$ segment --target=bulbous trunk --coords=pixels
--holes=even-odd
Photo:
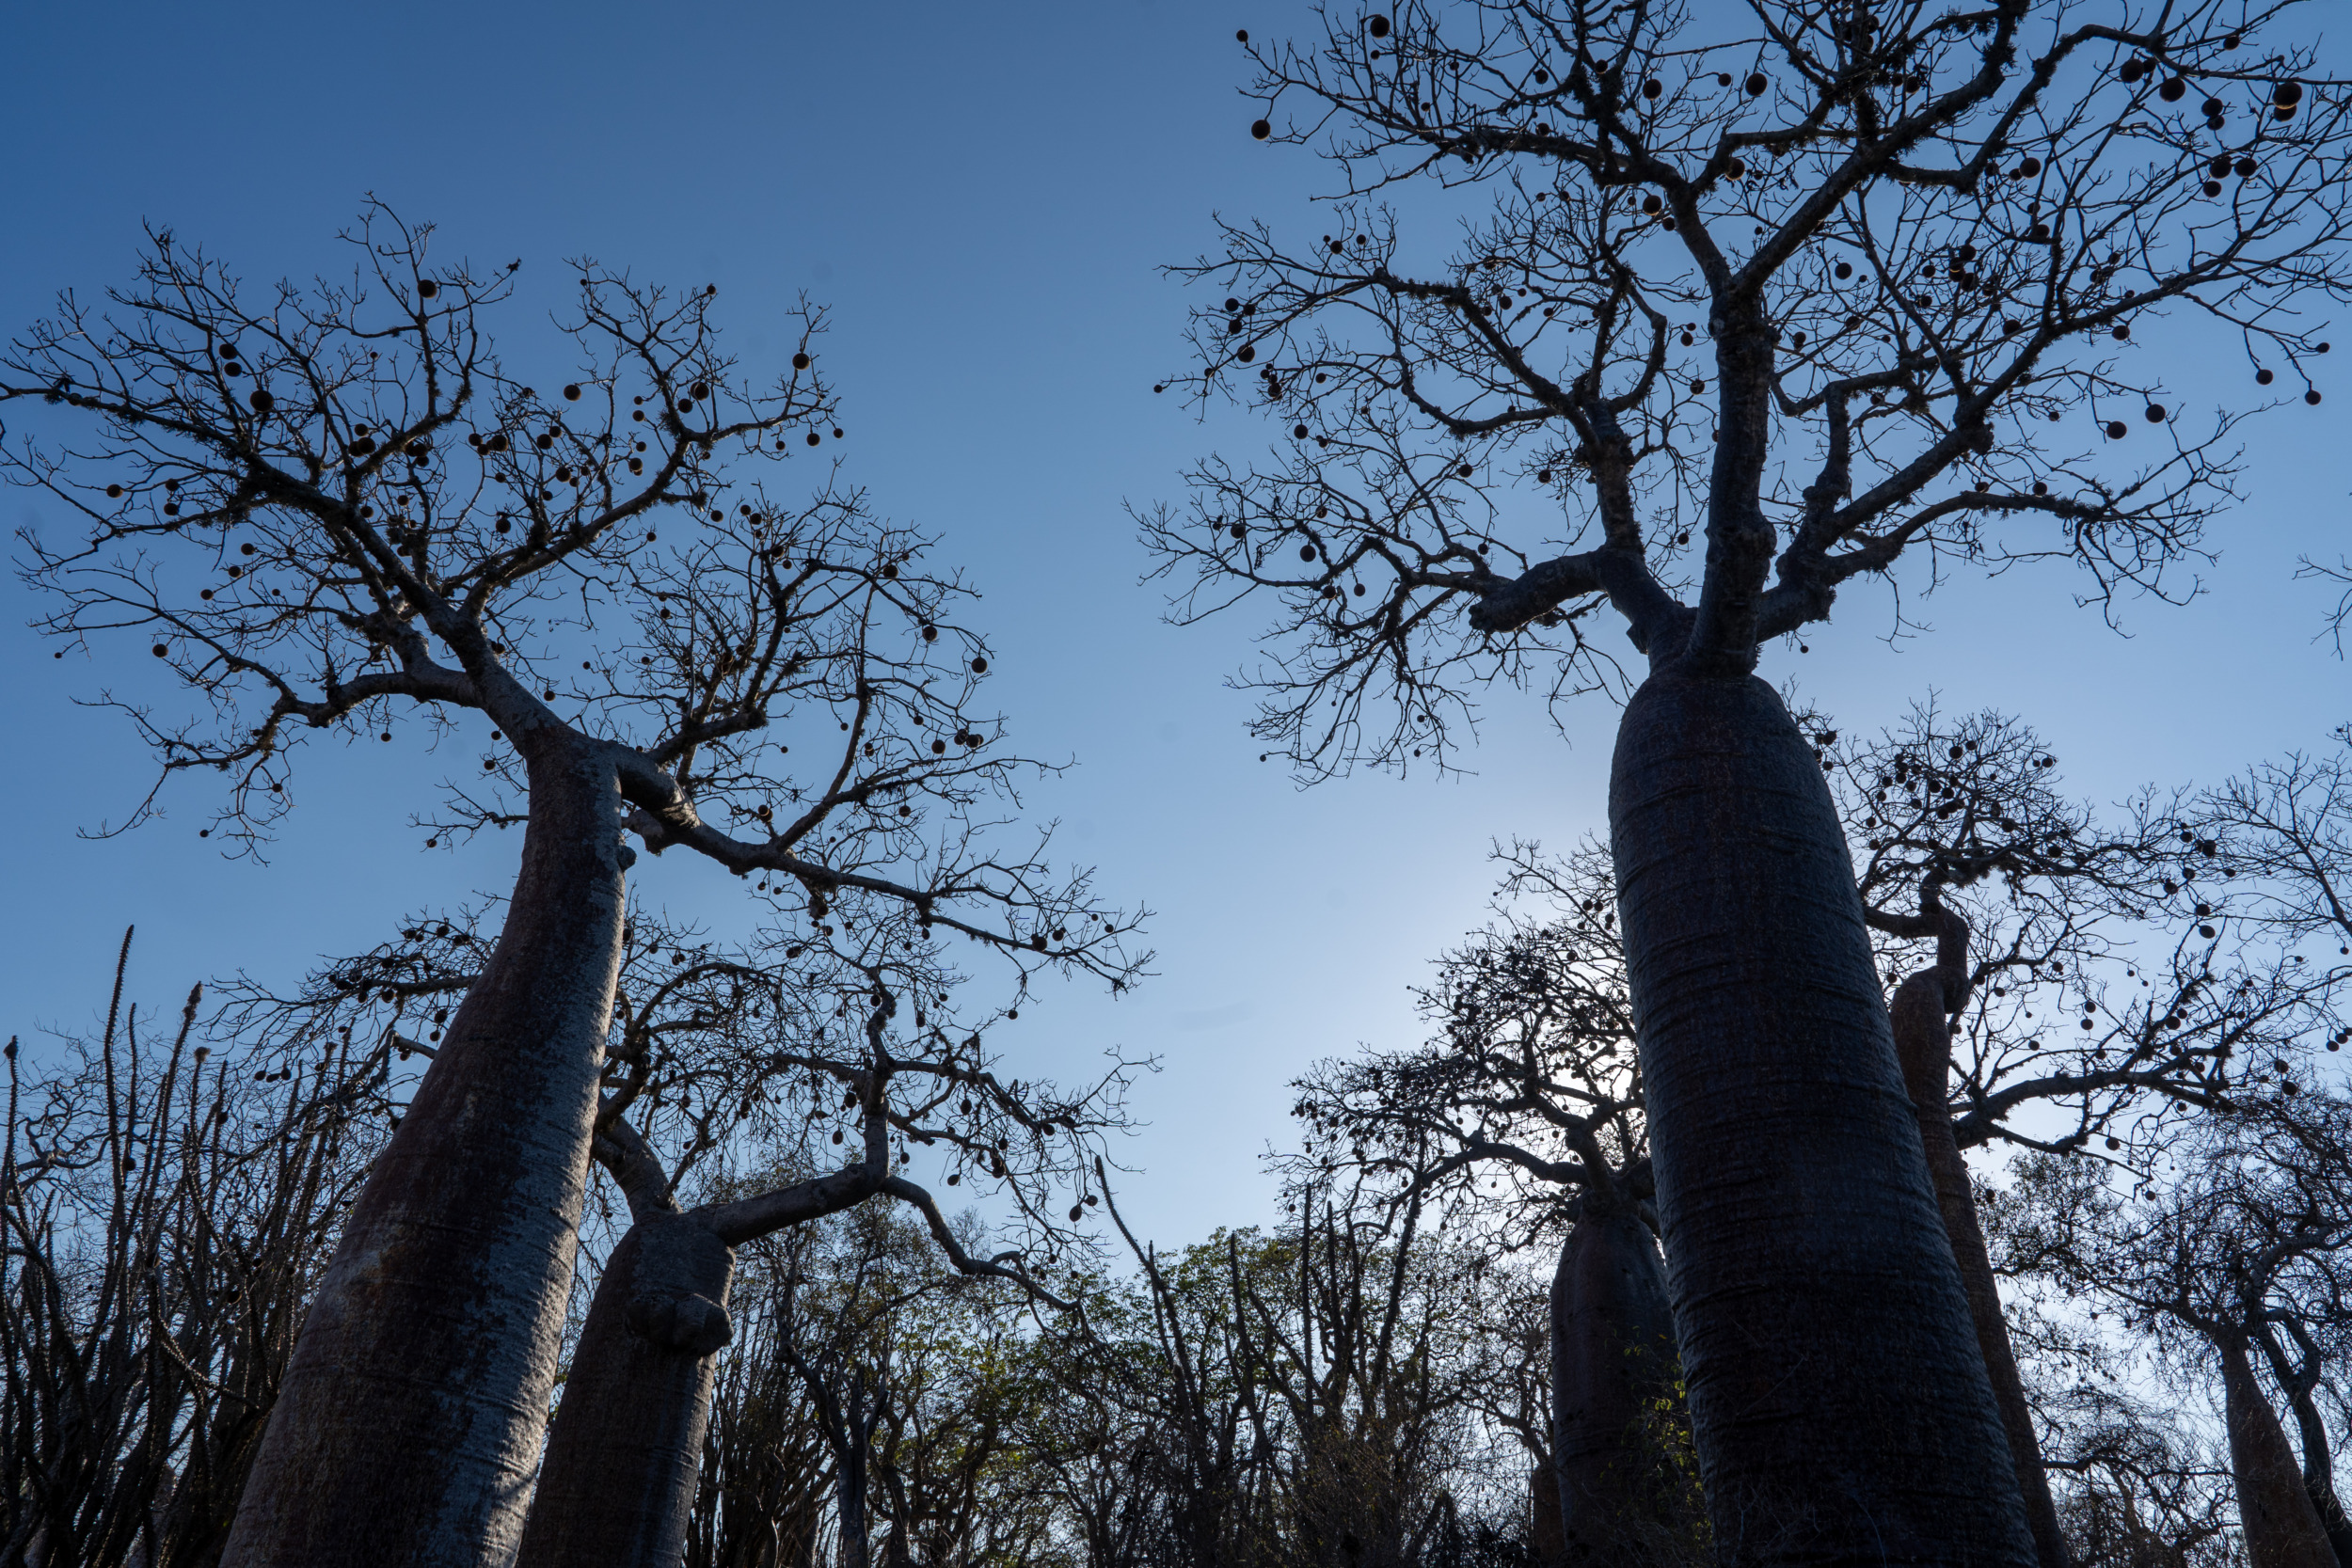
[[[1961,1277],[1977,1339],[2007,1437],[2009,1450],[2041,1568],[2072,1568],[2072,1555],[2059,1524],[1976,1207],[1972,1181],[1952,1131],[1948,1106],[1950,1039],[1944,981],[1932,971],[1910,977],[1898,990],[1891,1009],[1894,1036],[1943,1223]]]
[[[1674,1451],[1673,1427],[1681,1418],[1678,1360],[1663,1268],[1651,1234],[1629,1206],[1600,1207],[1588,1196],[1588,1207],[1565,1243],[1550,1292],[1553,1454],[1565,1561],[1624,1567],[1688,1559],[1703,1537],[1688,1479]]]
[[[596,1084],[618,970],[624,906],[621,806],[612,765],[601,749],[566,737],[548,740],[530,757],[530,818],[505,927],[457,1013],[401,1125],[370,1172],[302,1326],[224,1553],[226,1568],[471,1568],[507,1563],[518,1542],[555,1374],[586,1177]]]
[[[2244,1542],[2249,1568],[2335,1568],[2335,1555],[2318,1513],[2313,1507],[2278,1417],[2255,1381],[2243,1339],[2226,1337],[2217,1341],[2223,1371],[2226,1424]]]
[[[1711,679],[1660,672],[1636,692],[1622,721],[1610,786],[1613,852],[1672,1297],[1701,1476],[1724,1564],[1873,1561],[2022,1568],[2035,1560],[2007,1446],[1899,1073],[1847,847],[1817,761],[1776,695],[1755,677]]]
[[[638,1222],[615,1247],[596,1291],[553,1422],[516,1568],[676,1568],[684,1548],[709,1408],[716,1352],[731,1338],[724,1306],[734,1260],[732,1250],[691,1215],[663,1215]]]

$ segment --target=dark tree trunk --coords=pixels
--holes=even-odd
[[[613,1250],[594,1297],[553,1425],[517,1560],[518,1568],[547,1568],[564,1563],[675,1568],[684,1548],[711,1395],[715,1354],[731,1335],[724,1307],[734,1260],[731,1249],[692,1216],[664,1214],[637,1223]]]
[[[1891,1562],[2024,1568],[2035,1560],[2010,1453],[1903,1087],[1846,844],[1817,761],[1776,695],[1756,678],[1705,678],[1660,672],[1635,692],[1621,725],[1610,788],[1613,852],[1672,1293],[1696,1449],[1719,1555],[1724,1564]]]
[[[2340,1568],[2352,1568],[2352,1520],[2348,1520],[2334,1486],[2331,1449],[2326,1425],[2312,1395],[2319,1381],[2320,1362],[2316,1349],[2302,1332],[2289,1325],[2302,1356],[2299,1362],[2288,1355],[2274,1324],[2263,1324],[2251,1342],[2261,1348],[2297,1422],[2305,1487],[2330,1542]]]
[[[835,1487],[842,1568],[872,1568],[867,1504],[867,1481],[872,1420],[866,1402],[865,1372],[861,1367],[853,1372],[849,1388],[846,1419],[836,1418],[829,1422],[829,1433],[835,1430]]]
[[[1692,1512],[1690,1488],[1669,1446],[1669,1424],[1679,1415],[1678,1362],[1664,1272],[1655,1242],[1629,1204],[1601,1206],[1588,1194],[1587,1208],[1565,1244],[1550,1293],[1553,1459],[1565,1562],[1623,1568],[1673,1558],[1675,1545],[1692,1546],[1703,1533]]]
[[[2222,1364],[2227,1430],[2241,1526],[2249,1568],[2335,1568],[2336,1558],[2317,1512],[2313,1507],[2277,1415],[2256,1383],[2242,1338],[2224,1337],[2216,1341]]]
[[[2308,1388],[2298,1390],[2291,1403],[2297,1421],[2304,1460],[2303,1470],[2305,1488],[2322,1523],[2340,1568],[2352,1568],[2352,1520],[2348,1520],[2333,1483],[2331,1452],[2323,1418]]]
[[[649,1146],[623,1120],[596,1148],[628,1195],[635,1224],[615,1248],[598,1283],[551,1430],[517,1560],[517,1568],[675,1568],[685,1547],[708,1418],[715,1353],[732,1338],[725,1302],[737,1244],[851,1207],[879,1192],[920,1193],[888,1177],[887,1120],[875,1112],[867,1117],[866,1160],[834,1173],[739,1200],[676,1212],[667,1178]],[[863,1091],[878,1104],[881,1080],[869,1079]]]
[[[1557,1472],[1552,1461],[1548,1457],[1537,1462],[1530,1475],[1530,1523],[1529,1556],[1537,1568],[1564,1568],[1566,1560],[1562,1492]]]
[[[1951,1004],[1966,977],[1964,926],[1951,916],[1963,952],[1899,986],[1891,1009],[1893,1030],[1941,1215],[1966,1296],[1978,1343],[2007,1436],[2009,1449],[2041,1568],[2072,1568],[2073,1558],[2060,1527],[1976,1207],[1971,1178],[1953,1133],[1948,1102]]]
[[[521,1532],[557,1361],[585,1182],[596,1091],[617,974],[624,902],[621,801],[612,763],[598,746],[546,735],[530,754],[531,814],[506,925],[400,1127],[370,1173],[300,1332],[223,1557],[227,1568],[473,1568],[510,1561]]]

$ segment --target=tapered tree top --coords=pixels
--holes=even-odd
[[[1193,316],[1198,370],[1168,386],[1263,408],[1288,437],[1266,462],[1201,464],[1189,505],[1143,518],[1187,620],[1263,591],[1282,603],[1257,729],[1308,772],[1445,759],[1478,682],[1531,679],[1563,694],[1629,682],[1598,610],[1611,608],[1652,666],[1726,674],[1753,668],[1761,642],[1826,618],[1843,583],[1924,555],[1908,578],[1923,588],[1951,563],[2072,559],[2103,602],[2126,590],[2187,597],[2214,515],[2233,498],[2235,423],[2250,411],[2318,399],[2327,307],[2352,285],[2344,251],[2352,100],[2291,37],[2296,3],[1997,0],[1971,9],[1873,0],[1762,0],[1703,11],[1637,0],[1493,0],[1368,12],[1331,7],[1314,44],[1248,44],[1261,139],[1313,146],[1340,176],[1323,232],[1226,224],[1224,252],[1171,271],[1222,297]],[[2168,392],[2144,350],[2162,341],[2196,345],[2213,374]],[[1433,231],[1441,190],[1460,198],[1458,234],[1442,254]]]

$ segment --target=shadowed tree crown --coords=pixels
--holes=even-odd
[[[929,538],[879,519],[828,470],[788,502],[766,487],[787,463],[845,436],[816,360],[823,313],[803,302],[789,362],[771,383],[743,372],[719,344],[714,286],[673,293],[580,261],[564,330],[578,356],[561,382],[526,386],[498,356],[487,323],[514,301],[516,264],[485,270],[429,255],[430,231],[373,204],[345,238],[357,255],[353,278],[253,291],[202,252],[157,230],[135,283],[94,310],[71,294],[6,353],[0,400],[64,404],[87,416],[62,444],[16,431],[0,453],[12,479],[47,492],[80,527],[21,532],[21,571],[55,603],[40,627],[72,648],[109,636],[142,637],[193,701],[173,712],[111,691],[170,775],[217,770],[229,792],[210,828],[250,850],[292,805],[294,754],[310,736],[390,740],[394,720],[421,710],[445,728],[470,708],[495,725],[469,783],[456,780],[426,842],[520,819],[525,773],[548,739],[610,749],[635,831],[656,850],[681,843],[780,894],[796,883],[818,936],[842,895],[871,894],[1017,955],[1050,955],[1120,976],[1119,917],[1080,911],[1084,881],[1049,887],[1034,853],[976,854],[972,811],[1038,767],[1004,753],[1002,722],[974,704],[989,664],[984,641],[958,619],[976,596],[956,573],[928,566]]]
[[[1762,0],[1715,7],[1572,0],[1490,0],[1367,11],[1327,7],[1319,40],[1247,46],[1261,139],[1312,146],[1338,175],[1319,232],[1227,223],[1222,252],[1171,271],[1217,295],[1192,318],[1198,369],[1167,388],[1263,409],[1287,437],[1263,461],[1207,460],[1191,473],[1192,500],[1142,519],[1186,620],[1263,593],[1280,603],[1257,731],[1309,773],[1446,758],[1479,682],[1531,679],[1562,695],[1630,684],[1597,610],[1609,605],[1653,666],[1720,675],[1752,669],[1761,642],[1827,618],[1842,584],[1920,557],[1906,579],[1922,589],[1954,564],[2070,559],[2102,604],[2127,591],[2188,597],[2215,515],[2233,499],[2237,422],[2274,404],[2318,401],[2327,306],[2344,295],[2348,97],[2292,36],[2294,2],[2072,5],[2000,0],[1969,9],[1881,0]],[[2167,390],[2152,343],[2209,355],[2206,383]]]

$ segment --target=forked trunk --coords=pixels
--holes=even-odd
[[[881,1191],[921,1192],[888,1177],[888,1121],[879,1112],[884,1076],[876,1073],[861,1085],[869,1101],[864,1161],[821,1177],[740,1199],[679,1212],[660,1162],[626,1121],[614,1121],[597,1148],[628,1197],[635,1224],[615,1248],[598,1283],[548,1439],[518,1558],[518,1568],[675,1568],[681,1558],[696,1490],[718,1351],[732,1338],[725,1301],[738,1244],[850,1208]]]
[[[2304,1459],[2303,1471],[2305,1489],[2321,1521],[2339,1568],[2352,1568],[2352,1519],[2348,1519],[2333,1484],[2331,1450],[2323,1418],[2308,1388],[2299,1391],[2291,1402],[2298,1425]]]
[[[1891,1006],[1893,1031],[1944,1226],[1965,1291],[1977,1339],[1997,1405],[2041,1568],[2071,1568],[2073,1559],[2059,1524],[1976,1207],[1971,1178],[1952,1131],[1948,1106],[1950,1040],[1946,977],[1931,970],[1904,980]]]
[[[1711,679],[1654,673],[1633,696],[1620,728],[1610,789],[1613,852],[1671,1291],[1703,1486],[1724,1564],[1891,1562],[2024,1568],[2035,1560],[2006,1441],[1899,1069],[1848,850],[1818,762],[1776,695],[1755,677]]]
[[[1687,1476],[1677,1459],[1674,1429],[1681,1415],[1678,1360],[1664,1273],[1652,1235],[1628,1205],[1597,1206],[1588,1195],[1587,1208],[1564,1246],[1550,1294],[1553,1450],[1565,1561],[1627,1568],[1694,1560],[1704,1538]]]
[[[531,813],[507,923],[398,1129],[370,1173],[300,1332],[224,1554],[225,1568],[474,1568],[509,1562],[519,1539],[554,1376],[586,1180],[592,1113],[619,963],[624,906],[621,806],[612,765],[598,748],[568,739],[548,742],[530,760]]]
[[[594,1297],[558,1410],[517,1560],[518,1568],[593,1563],[607,1568],[675,1568],[683,1552],[710,1402],[716,1353],[730,1338],[725,1305],[734,1259],[726,1244],[691,1215],[666,1215],[639,1222],[613,1250]]]
[[[2348,1519],[2334,1487],[2331,1446],[2323,1418],[2313,1396],[2319,1370],[2315,1356],[2298,1369],[2284,1355],[2267,1325],[2260,1343],[2267,1354],[2298,1429],[2304,1486],[2326,1532],[2340,1568],[2352,1568],[2352,1519]],[[2313,1349],[2306,1343],[2307,1355]]]
[[[2319,1515],[2312,1502],[2278,1417],[2255,1381],[2243,1338],[2224,1336],[2216,1342],[2222,1362],[2227,1432],[2245,1547],[2249,1568],[2335,1568],[2336,1558]]]

